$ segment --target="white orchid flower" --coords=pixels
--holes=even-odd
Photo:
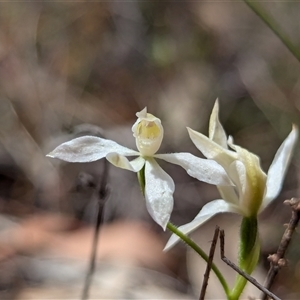
[[[162,159],[166,161],[183,167],[189,175],[207,183],[219,185],[228,185],[232,184],[228,178],[225,171],[219,164],[212,160],[201,159],[189,153],[156,154],[160,147],[163,137],[163,129],[160,119],[148,113],[146,108],[136,114],[138,118],[132,127],[133,135],[136,140],[136,144],[139,151],[132,150],[120,145],[114,141],[92,136],[83,136],[62,144],[46,156],[48,156],[70,162],[92,162],[105,157],[110,162],[117,167],[129,170],[135,172],[140,172],[144,166],[145,184],[145,188],[144,192],[148,211],[154,220],[165,230],[173,208],[173,194],[175,187],[173,180],[156,162],[155,158]],[[130,162],[126,156],[138,156]]]
[[[293,150],[297,140],[298,130],[294,125],[291,132],[279,148],[266,176],[260,165],[259,157],[239,146],[234,145],[231,137],[227,140],[226,134],[218,118],[219,104],[216,100],[210,119],[209,128],[209,138],[202,134],[188,128],[189,135],[196,147],[202,152],[204,156],[219,163],[227,172],[228,176],[235,186],[217,186],[222,198],[210,202],[205,205],[193,221],[178,228],[183,234],[189,234],[204,223],[217,214],[227,212],[237,213],[245,217],[254,217],[268,206],[278,195],[281,189],[286,172],[290,162]],[[166,245],[165,250],[170,249],[173,245],[179,241],[179,238],[173,234]]]

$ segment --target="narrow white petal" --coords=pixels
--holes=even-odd
[[[298,135],[298,128],[294,125],[292,130],[288,136],[282,144],[278,150],[270,167],[268,172],[267,181],[267,191],[261,209],[262,210],[275,198],[277,197],[281,189],[286,172],[292,157],[293,151],[297,141]]]
[[[71,162],[92,162],[100,159],[106,156],[109,152],[114,152],[118,153],[122,155],[131,156],[139,155],[138,152],[125,147],[120,145],[113,141],[97,137],[91,136],[84,136],[72,140],[62,144],[56,148],[46,156],[56,158],[66,161]]]
[[[224,169],[219,164],[212,160],[199,158],[189,153],[172,153],[170,154],[156,154],[155,157],[180,166],[186,170],[189,175],[201,181],[216,185],[230,185],[232,184]]]
[[[146,184],[145,189],[145,195],[146,203],[148,211],[156,223],[157,223],[165,230],[167,224],[170,218],[171,213],[173,208],[173,195],[175,188],[174,183],[172,179],[158,164],[154,159],[150,158],[146,160],[145,169],[145,180]]]
[[[130,162],[130,163],[133,168],[135,172],[137,172],[141,170],[145,164],[145,160],[144,158],[140,156],[141,157],[138,157],[135,159],[131,161]]]
[[[223,200],[224,199],[226,201],[235,205],[239,205],[239,200],[236,187],[232,186],[217,186],[219,192]]]
[[[210,139],[204,135],[189,128],[187,128],[188,130],[189,135],[192,141],[195,145],[203,154],[206,157],[214,160],[220,164],[226,170],[232,162],[236,159],[237,159],[237,154],[234,152],[226,149],[221,146]]]
[[[238,207],[235,206],[221,199],[219,199],[210,202],[203,206],[203,207],[199,213],[194,219],[194,220],[189,223],[186,224],[179,227],[178,228],[181,232],[187,235],[188,235],[215,215],[219,213],[229,212],[238,213],[240,214],[241,212]],[[172,235],[168,241],[164,249],[166,251],[173,247],[180,239],[177,235],[173,234]]]
[[[120,168],[129,170],[135,172],[137,172],[141,170],[145,163],[145,162],[144,158],[140,157],[137,158],[131,161],[130,161],[124,156],[117,153],[109,153],[108,155],[107,153],[106,159],[115,166]]]
[[[240,197],[244,197],[243,196],[245,192],[247,181],[246,167],[245,166],[242,162],[237,160],[237,161],[232,162],[228,169],[228,174],[236,186],[238,190],[238,193]]]
[[[210,119],[209,126],[209,138],[221,146],[226,149],[228,148],[227,143],[227,136],[225,131],[219,120],[219,104],[218,99],[217,99],[213,108]]]
[[[249,216],[255,211],[256,214],[262,202],[263,196],[256,192],[260,185],[257,178],[252,176],[251,178],[248,173],[252,170],[247,170],[244,164],[240,161],[234,161],[231,165],[229,169],[229,175],[232,180],[236,185],[238,192],[239,197],[238,204],[241,210],[243,210],[245,216]],[[263,181],[262,185],[265,186],[265,181]]]

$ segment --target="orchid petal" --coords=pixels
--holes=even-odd
[[[298,128],[294,125],[292,130],[280,147],[277,152],[269,169],[267,179],[267,190],[261,209],[262,210],[275,198],[277,197],[281,189],[286,172],[292,157],[293,150],[294,150],[298,135]]]
[[[231,178],[233,182],[237,187],[238,192],[240,196],[242,198],[245,192],[247,181],[247,176],[246,178],[247,173],[245,165],[240,161],[236,160],[238,161],[234,161],[229,167],[228,172],[229,177]]]
[[[219,113],[219,104],[218,99],[217,99],[213,108],[210,119],[209,126],[209,137],[210,139],[218,144],[225,149],[227,149],[228,148],[227,143],[227,136],[222,125],[221,124],[218,117]]]
[[[115,152],[122,155],[131,156],[139,155],[138,152],[122,146],[115,142],[110,140],[103,139],[98,137],[90,136],[84,136],[82,137],[76,138],[60,145],[47,155],[48,157],[57,158],[69,162],[82,162],[80,163],[88,162],[92,162],[100,159],[104,157],[111,152]]]
[[[226,201],[235,205],[239,205],[239,199],[237,193],[238,192],[235,187],[231,186],[217,186],[219,192],[223,200],[224,199]]]
[[[157,224],[158,224],[165,230],[167,224],[170,218],[171,213],[173,208],[173,195],[175,188],[174,183],[172,179],[158,164],[153,158],[147,158],[145,166],[145,196],[147,208],[149,213]]]
[[[121,155],[117,153],[109,153],[106,157],[107,160],[115,166],[120,168],[129,170],[135,172],[136,172],[140,171],[143,167],[145,163],[145,159],[141,157],[139,157],[131,161],[129,161],[126,157]]]
[[[196,217],[191,222],[186,224],[179,227],[177,228],[184,234],[189,234],[217,214],[226,212],[241,213],[240,209],[236,206],[229,203],[221,199],[219,199],[210,202],[203,206],[203,207]],[[176,234],[172,234],[164,249],[165,251],[168,250],[174,246],[180,239]]]
[[[156,154],[155,157],[180,166],[186,170],[189,175],[201,181],[216,185],[232,185],[232,184],[225,171],[219,164],[212,160],[210,160],[199,158],[189,153],[173,153],[169,154]]]
[[[221,146],[215,142],[211,140],[204,135],[189,128],[187,128],[189,133],[189,135],[192,141],[195,145],[203,154],[207,158],[215,160],[217,162],[226,170],[233,161],[237,159],[237,154],[234,152],[230,150],[225,149]]]

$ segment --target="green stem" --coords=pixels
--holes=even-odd
[[[146,186],[145,177],[145,166],[143,166],[143,167],[137,174],[138,180],[143,196],[145,196],[145,184]]]
[[[260,248],[258,235],[257,218],[256,216],[252,217],[244,217],[242,221],[240,233],[239,263],[239,268],[243,271],[250,275],[253,271],[258,263]],[[242,293],[247,283],[247,279],[240,275],[238,275],[234,286],[230,293],[230,299],[238,299]]]
[[[197,253],[199,254],[199,256],[207,262],[208,261],[208,257],[206,253],[191,239],[186,235],[180,231],[177,227],[170,222],[168,222],[167,227],[169,230],[175,234],[189,246]],[[212,269],[219,280],[229,300],[229,295],[230,291],[227,283],[225,279],[220,271],[214,263],[212,263]]]
[[[300,63],[300,48],[299,50],[281,28],[274,18],[265,11],[257,1],[249,0],[243,0],[256,14],[274,33],[283,43],[289,50]]]
[[[237,280],[236,280],[234,288],[231,291],[229,295],[230,299],[233,300],[238,300],[240,297],[247,283],[247,279],[240,275],[238,275]]]

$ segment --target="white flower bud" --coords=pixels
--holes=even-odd
[[[160,119],[156,117],[151,114],[147,113],[147,108],[143,108],[145,109],[135,114],[138,118],[132,127],[133,135],[136,139],[136,144],[139,151],[143,156],[153,156],[157,152],[160,147],[163,137],[163,128]]]

